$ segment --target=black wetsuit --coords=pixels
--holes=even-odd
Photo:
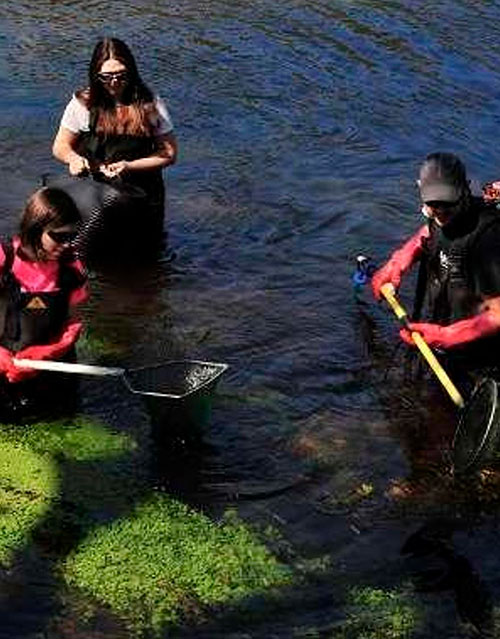
[[[470,207],[455,218],[443,228],[431,221],[430,226],[430,237],[424,241],[423,259],[427,273],[426,290],[426,307],[427,311],[425,320],[445,325],[473,316],[479,312],[481,304],[489,297],[500,296],[500,212],[493,205],[485,204],[481,198],[472,198]],[[489,367],[500,367],[500,335],[476,340],[470,344],[452,349],[449,355],[467,369]]]

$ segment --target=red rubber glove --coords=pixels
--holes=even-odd
[[[450,349],[493,334],[500,330],[500,325],[498,315],[492,312],[486,311],[472,317],[455,322],[447,326],[443,326],[433,323],[410,323],[409,329],[401,329],[400,335],[404,342],[410,345],[415,345],[411,336],[411,331],[415,331],[421,334],[424,339],[430,347],[446,349]]]
[[[76,342],[82,330],[82,323],[74,320],[69,322],[58,341],[50,344],[38,345],[29,346],[17,352],[15,357],[19,359],[33,359],[41,360],[61,358]],[[18,367],[11,363],[11,367],[6,373],[8,381],[12,383],[17,383],[35,376],[39,371],[28,368]]]
[[[7,374],[13,367],[14,369],[14,365],[12,362],[12,358],[13,356],[10,350],[0,346],[0,372]]]
[[[57,359],[66,354],[76,342],[81,332],[83,326],[81,322],[74,320],[68,323],[65,329],[57,342],[46,344],[29,346],[16,353],[16,358],[35,359],[44,360],[53,359]]]
[[[36,372],[36,371],[25,369],[20,369],[12,363],[13,356],[12,352],[5,348],[0,346],[0,373],[4,373],[10,383],[14,383],[33,376]]]
[[[12,360],[13,358],[13,353],[4,347],[0,347],[0,371],[5,374],[9,382],[16,383],[32,377],[37,374],[35,370],[23,368],[19,368],[15,366]]]
[[[399,287],[402,275],[407,271],[422,251],[422,239],[429,237],[429,229],[427,225],[424,225],[402,247],[394,252],[386,264],[376,271],[373,276],[371,282],[373,294],[378,301],[381,297],[380,288],[387,283],[391,283],[396,291]]]
[[[7,380],[11,383],[18,383],[34,377],[38,374],[38,371],[31,369],[17,366],[11,363],[11,367],[6,373]]]

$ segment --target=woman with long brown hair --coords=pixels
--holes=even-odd
[[[137,220],[143,228],[147,227],[151,235],[162,236],[164,212],[164,186],[162,176],[162,169],[174,163],[177,155],[177,146],[169,113],[162,99],[152,93],[140,77],[134,57],[126,44],[117,38],[104,38],[96,44],[89,66],[89,82],[86,88],[76,91],[64,112],[53,146],[53,156],[68,165],[71,176],[79,176],[91,173],[101,179],[121,182],[143,190],[147,199],[147,211],[138,211]]]

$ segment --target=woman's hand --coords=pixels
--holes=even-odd
[[[18,383],[31,378],[37,374],[37,371],[30,369],[17,367],[13,362],[13,353],[4,347],[0,347],[0,372],[4,374],[10,383]]]
[[[90,166],[89,161],[85,158],[75,153],[76,154],[71,155],[68,162],[69,170],[70,174],[74,176],[82,175],[90,170]]]
[[[39,371],[29,368],[19,367],[13,364],[12,364],[11,368],[7,371],[6,376],[9,382],[14,384],[22,382],[31,379],[37,375]]]
[[[108,178],[114,178],[129,172],[135,172],[156,171],[175,163],[177,151],[177,145],[173,134],[167,134],[154,139],[158,150],[155,153],[149,156],[127,161],[124,160],[100,165],[99,170],[102,174]]]
[[[15,367],[12,361],[13,356],[12,352],[5,348],[0,346],[0,372],[6,374]]]
[[[106,177],[111,178],[117,177],[129,170],[129,163],[123,160],[121,161],[115,162],[105,165],[106,164],[100,165],[99,169]]]
[[[413,346],[414,342],[410,332],[414,331],[420,334],[430,347],[445,349],[450,349],[486,337],[493,335],[499,331],[500,327],[500,318],[497,312],[490,304],[479,314],[453,323],[446,326],[442,326],[434,323],[409,323],[408,327],[404,328],[400,330],[400,336],[404,342]]]

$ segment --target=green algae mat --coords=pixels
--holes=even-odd
[[[263,592],[272,587],[287,582],[288,573],[256,539],[247,527],[232,516],[217,524],[207,517],[168,497],[157,495],[137,507],[132,515],[114,522],[108,526],[95,528],[64,563],[64,574],[69,583],[85,590],[98,600],[106,603],[137,629],[144,626],[160,631],[166,623],[176,622],[186,609],[194,611],[208,605],[229,603]]]
[[[58,473],[50,458],[38,454],[23,445],[0,441],[0,564],[8,564],[13,552],[28,542],[31,530],[49,509],[52,501],[56,497],[58,490]]]
[[[134,469],[140,466],[139,447],[131,437],[113,431],[105,424],[85,418],[67,421],[47,422],[20,427],[6,425],[0,426],[0,564],[5,567],[15,563],[17,554],[41,539],[50,539],[50,548],[54,569],[71,593],[89,607],[105,607],[128,627],[133,636],[160,634],[180,621],[192,618],[208,607],[234,604],[246,598],[265,593],[290,582],[291,571],[276,560],[257,534],[230,512],[217,522],[164,493],[154,492]]]

